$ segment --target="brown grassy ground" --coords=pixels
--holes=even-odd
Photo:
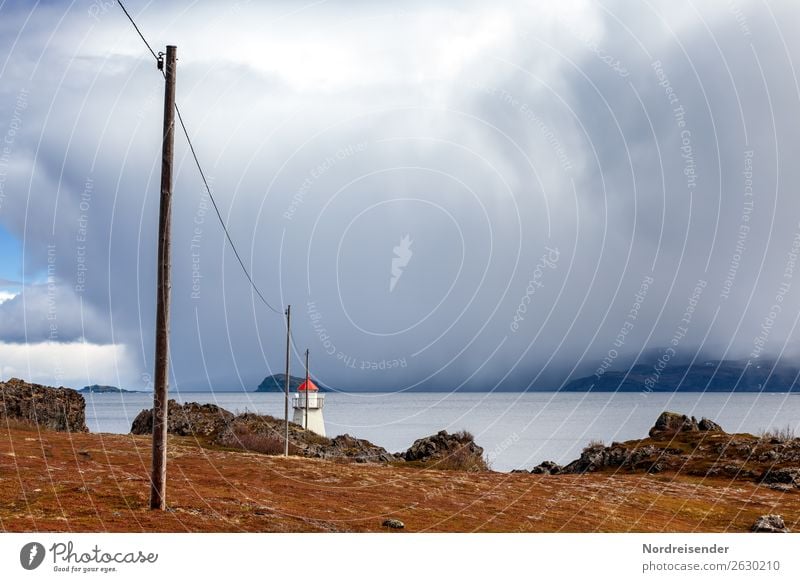
[[[186,437],[170,437],[168,513],[148,511],[150,448],[149,437],[122,435],[43,432],[21,426],[0,428],[0,531],[171,531],[279,532],[296,531],[380,531],[386,516],[403,520],[407,531],[599,532],[662,531],[695,532],[746,531],[759,514],[781,513],[792,530],[800,530],[800,492],[779,492],[747,482],[663,474],[608,474],[543,476],[527,474],[477,473],[430,470],[409,467],[338,463],[313,459],[273,457],[260,454],[209,449]]]

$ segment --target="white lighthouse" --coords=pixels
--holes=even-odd
[[[323,416],[324,394],[320,393],[318,387],[310,380],[306,380],[298,387],[298,392],[294,394],[292,405],[294,410],[293,418],[293,422],[300,425],[304,428],[322,436],[326,436]]]

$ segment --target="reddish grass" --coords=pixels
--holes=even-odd
[[[270,455],[283,455],[285,450],[285,440],[282,435],[258,433],[250,430],[246,427],[235,427],[223,440],[220,444],[226,447],[245,450]],[[289,454],[293,455],[298,453],[299,449],[295,444],[289,441]]]
[[[0,531],[133,531],[247,531],[383,531],[382,522],[388,515],[403,521],[407,531],[604,532],[647,531],[699,532],[746,531],[758,516],[769,513],[781,513],[790,529],[800,529],[800,492],[782,493],[750,482],[661,474],[542,475],[444,471],[395,466],[333,462],[295,457],[284,457],[209,448],[188,437],[169,437],[167,513],[148,510],[150,439],[145,436],[43,432],[0,426]]]

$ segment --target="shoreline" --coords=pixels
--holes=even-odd
[[[3,396],[0,422],[0,528],[12,531],[385,531],[385,520],[401,520],[405,531],[597,532],[716,531],[746,532],[764,517],[779,513],[789,529],[800,529],[800,441],[789,428],[759,436],[729,433],[712,420],[662,411],[646,437],[608,444],[591,440],[575,460],[563,466],[550,461],[504,473],[491,470],[483,450],[469,432],[439,433],[417,439],[405,452],[393,453],[364,439],[343,435],[327,439],[290,422],[290,457],[283,457],[283,420],[247,412],[236,415],[214,404],[169,402],[168,520],[149,510],[148,496],[151,449],[152,410],[142,410],[133,421],[130,434],[90,433],[85,424],[85,399],[73,390],[49,388],[15,379],[0,384]]]
[[[372,395],[358,396],[331,394],[324,413],[330,434],[348,433],[380,445],[391,451],[405,450],[415,439],[443,428],[448,430],[467,429],[475,434],[477,442],[485,448],[495,469],[505,471],[531,466],[548,459],[564,464],[578,457],[584,445],[594,438],[607,442],[631,440],[644,436],[660,412],[671,409],[715,419],[732,432],[758,432],[795,423],[800,416],[800,400],[776,395],[769,397],[742,394],[731,396],[721,394],[665,396],[653,396],[641,400],[627,395],[533,394],[462,395],[444,398],[437,394],[390,397]],[[92,431],[126,434],[136,413],[152,406],[152,398],[138,394],[136,397],[86,398],[87,423]],[[176,395],[181,400],[214,403],[236,413],[250,411],[282,417],[282,395],[260,396],[197,393]],[[382,402],[385,397],[391,406],[387,411]],[[574,412],[565,423],[566,412]]]

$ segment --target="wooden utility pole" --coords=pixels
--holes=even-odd
[[[305,354],[305,395],[305,415],[304,428],[308,431],[308,420],[309,398],[309,351],[310,350],[306,349]]]
[[[152,472],[150,508],[156,510],[164,510],[166,506],[165,496],[166,482],[168,399],[168,350],[170,291],[170,243],[174,132],[176,68],[176,47],[171,45],[167,49],[165,61],[159,60],[159,68],[164,67],[165,85],[162,149],[161,186],[158,243],[157,300],[155,354],[152,453]]]
[[[285,376],[285,400],[284,444],[284,456],[289,456],[289,399],[290,377],[290,349],[291,327],[291,305],[288,305],[285,313],[287,326],[286,347]]]

